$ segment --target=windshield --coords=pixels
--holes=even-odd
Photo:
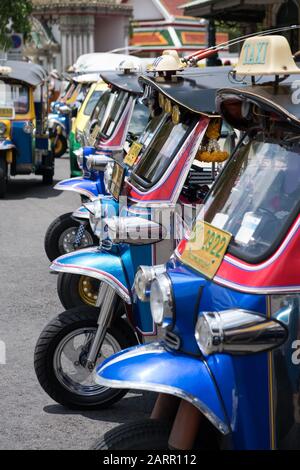
[[[103,94],[103,91],[101,90],[95,90],[90,97],[84,111],[84,115],[89,116],[91,116],[96,107],[97,103],[98,103],[100,98]]]
[[[140,136],[146,127],[149,120],[150,112],[148,107],[138,101],[137,101],[135,105],[135,106],[130,124],[129,129],[129,133],[133,134],[135,136]]]
[[[104,137],[109,138],[113,133],[126,106],[128,102],[130,95],[128,92],[123,91],[119,90],[119,91],[109,93],[109,98],[102,120],[99,119],[100,131]]]
[[[16,114],[26,114],[29,110],[29,95],[28,88],[24,85],[17,83],[8,83],[0,80],[0,107],[13,107]]]
[[[298,144],[287,143],[287,139],[280,141],[267,138],[261,133],[252,141],[247,137],[245,142],[238,149],[225,168],[219,179],[209,195],[204,207],[204,220],[215,226],[229,232],[233,235],[230,247],[230,251],[236,256],[249,262],[258,262],[269,256],[271,250],[276,248],[297,214],[299,209],[300,187],[300,174],[299,170],[300,156],[300,148]]]
[[[148,187],[152,186],[158,181],[169,166],[181,146],[195,123],[195,118],[188,114],[186,115],[179,124],[173,124],[171,115],[170,117],[169,115],[166,121],[157,134],[150,146],[146,150],[142,158],[132,174],[132,176],[141,186]]]

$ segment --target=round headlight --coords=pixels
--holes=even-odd
[[[77,159],[77,163],[80,169],[81,168],[82,170],[83,164],[83,149],[81,148],[75,151],[75,152]]]
[[[151,284],[154,280],[156,276],[166,271],[165,265],[160,265],[151,267],[147,266],[140,266],[136,274],[134,282],[134,288],[138,298],[144,302],[149,301],[150,297]]]
[[[91,228],[95,235],[99,238],[101,237],[102,233],[102,205],[100,199],[98,199],[84,205],[89,212],[89,220]]]
[[[106,164],[106,168],[104,174],[104,183],[106,192],[109,193],[110,191],[110,187],[113,171],[114,167],[114,163],[113,162]]]
[[[166,317],[173,317],[173,308],[174,304],[173,297],[172,285],[169,276],[165,273],[156,277],[152,284],[150,294],[150,303],[151,311],[153,319],[156,324],[161,325]]]
[[[32,134],[33,130],[33,124],[29,121],[25,122],[25,123],[23,127],[23,131],[27,134]]]
[[[5,123],[1,122],[0,123],[0,134],[2,137],[5,133],[7,129],[7,127]]]

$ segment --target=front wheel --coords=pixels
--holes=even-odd
[[[101,281],[91,277],[69,273],[59,273],[57,283],[57,292],[60,300],[63,306],[66,310],[72,308],[82,306],[96,306],[100,285]]]
[[[59,134],[52,138],[52,147],[53,153],[55,158],[59,158],[65,154],[67,152],[68,146],[67,140],[63,135]]]
[[[105,434],[103,438],[96,443],[92,448],[92,450],[168,450],[168,441],[171,429],[169,424],[156,420],[144,419],[138,421],[118,426]]]
[[[81,224],[72,218],[72,213],[67,213],[60,216],[53,221],[48,228],[45,236],[44,245],[46,254],[50,261],[52,261],[62,255],[75,251],[74,245],[76,237],[80,225]],[[81,249],[99,243],[99,240],[94,235],[89,225],[86,225],[79,245],[76,249]]]
[[[84,366],[90,348],[98,327],[99,309],[88,307],[69,310],[61,314],[47,325],[41,334],[37,342],[34,355],[34,366],[39,383],[47,394],[58,403],[72,409],[94,409],[105,408],[118,401],[126,394],[127,390],[112,389],[96,384],[93,378],[93,372]],[[123,349],[136,345],[138,341],[133,331],[125,320],[118,318],[107,331],[102,347],[97,359],[96,368],[107,358]]]

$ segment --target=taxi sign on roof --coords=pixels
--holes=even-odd
[[[259,75],[280,75],[299,74],[300,70],[295,63],[288,41],[284,36],[276,35],[270,36],[257,36],[247,39],[244,44],[235,70],[237,75],[248,75],[252,76]]]

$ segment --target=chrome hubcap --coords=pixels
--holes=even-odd
[[[61,235],[59,239],[59,250],[61,254],[69,253],[74,251],[74,245],[76,238],[78,227],[74,226],[65,230]],[[89,232],[85,230],[83,236],[82,235],[80,246],[76,249],[83,248],[84,248],[93,244],[93,240],[92,236]]]
[[[55,375],[61,384],[72,393],[84,396],[100,395],[109,389],[96,384],[93,378],[93,372],[84,366],[89,350],[96,333],[96,327],[90,327],[76,330],[68,334],[59,344],[55,352],[53,362]],[[104,340],[101,350],[96,363],[96,367],[113,354],[121,350],[120,346],[114,337],[107,333]]]

